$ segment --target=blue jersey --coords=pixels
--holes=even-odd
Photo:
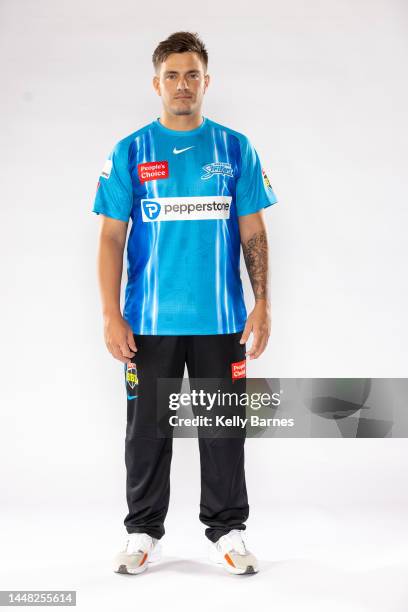
[[[136,335],[190,335],[235,333],[243,330],[247,317],[240,274],[240,238],[238,218],[278,202],[256,151],[247,137],[204,116],[201,126],[188,131],[180,131],[167,128],[157,119],[119,141],[109,155],[101,174],[92,211],[126,222],[132,220],[127,249],[127,281],[123,315]]]

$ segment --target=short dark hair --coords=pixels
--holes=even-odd
[[[208,53],[203,42],[199,37],[198,34],[186,31],[179,31],[170,35],[167,39],[160,42],[154,52],[152,58],[154,69],[157,71],[161,63],[166,60],[169,55],[173,53],[194,52],[199,55],[204,65],[206,72],[208,65]]]

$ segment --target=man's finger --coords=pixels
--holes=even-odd
[[[124,357],[130,358],[129,359],[133,357],[135,353],[131,351],[127,343],[125,343],[121,345],[120,344],[119,348],[122,355]]]
[[[267,337],[265,336],[263,336],[258,348],[257,349],[252,355],[251,358],[254,359],[258,358],[264,351],[266,347],[267,343]]]
[[[240,344],[245,344],[248,340],[249,336],[251,332],[252,327],[251,323],[247,321],[247,322],[244,328],[243,333],[240,340]]]
[[[138,350],[135,342],[133,333],[131,329],[129,329],[127,335],[127,339],[128,345],[132,351],[137,352],[137,350]]]
[[[253,335],[254,333],[254,339],[251,348],[247,351],[246,355],[251,357],[258,349],[260,345],[262,337],[259,333],[259,331],[258,330],[254,330]]]
[[[111,346],[110,351],[110,352],[114,358],[122,362],[123,363],[127,363],[131,360],[127,358],[126,358],[122,355],[120,350],[118,346],[114,347]]]

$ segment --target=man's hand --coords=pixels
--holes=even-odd
[[[129,363],[137,350],[132,330],[129,324],[123,318],[120,314],[110,316],[105,316],[104,321],[104,334],[106,346],[110,352],[115,358],[124,363]]]
[[[248,317],[240,342],[244,344],[248,339],[251,332],[253,333],[253,342],[251,348],[246,354],[251,359],[256,359],[263,353],[269,339],[271,323],[270,316],[268,272],[268,244],[266,228],[263,218],[263,211],[261,210],[256,213],[245,215],[239,217],[239,224],[241,240],[245,261],[255,298],[255,307]]]
[[[267,300],[260,299],[256,301],[255,307],[249,315],[246,322],[240,342],[242,344],[246,343],[251,332],[253,333],[253,341],[250,350],[245,353],[251,359],[257,359],[263,352],[267,345],[270,333],[271,325],[270,308]]]

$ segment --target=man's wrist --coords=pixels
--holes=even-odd
[[[105,320],[110,319],[116,318],[118,317],[122,317],[122,315],[120,309],[116,308],[112,309],[105,309],[103,312],[103,317]]]
[[[264,308],[269,308],[270,306],[270,302],[269,298],[265,297],[255,297],[255,307]]]

